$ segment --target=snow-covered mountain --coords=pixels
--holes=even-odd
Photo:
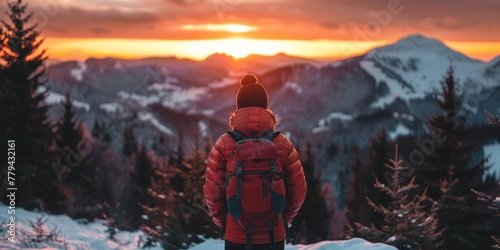
[[[382,87],[387,89],[386,93],[370,105],[374,107],[382,107],[393,102],[397,97],[406,101],[413,99],[421,99],[436,92],[440,87],[439,83],[443,78],[444,74],[451,65],[454,68],[456,77],[462,85],[461,92],[468,94],[475,94],[480,91],[490,89],[498,85],[500,78],[496,77],[492,73],[488,74],[486,72],[495,71],[496,63],[494,61],[487,63],[472,59],[449,48],[441,42],[435,39],[429,38],[419,35],[414,35],[402,39],[393,44],[375,49],[366,54],[360,63],[363,69],[375,78],[378,89]]]
[[[60,100],[63,93],[69,90],[79,107],[79,116],[90,124],[96,119],[111,119],[116,127],[112,132],[114,146],[121,146],[121,133],[125,127],[134,127],[138,135],[150,144],[159,134],[173,138],[181,126],[186,131],[199,129],[199,122],[203,121],[205,132],[215,138],[227,129],[227,117],[235,108],[235,95],[238,89],[238,80],[247,72],[254,72],[270,94],[270,106],[280,117],[279,130],[291,136],[297,144],[302,145],[306,140],[329,141],[350,148],[355,145],[365,145],[378,131],[385,129],[393,139],[406,135],[420,135],[426,132],[425,125],[429,116],[438,110],[432,96],[439,91],[441,82],[450,66],[454,67],[459,93],[464,94],[464,103],[471,113],[468,120],[472,124],[484,125],[487,121],[481,111],[487,109],[493,112],[499,112],[500,94],[500,56],[489,62],[475,60],[451,49],[438,40],[418,35],[412,35],[389,45],[374,49],[363,55],[326,64],[280,54],[273,56],[262,56],[254,55],[238,60],[223,54],[215,54],[200,62],[175,58],[149,58],[141,60],[123,60],[114,58],[90,59],[83,62],[63,62],[49,67],[49,82],[52,100]],[[60,113],[61,108],[54,108],[53,116]]]

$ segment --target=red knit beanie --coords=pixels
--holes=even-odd
[[[259,83],[257,77],[252,74],[246,74],[240,81],[240,87],[237,94],[236,99],[237,110],[238,109],[246,107],[261,107],[267,109],[268,107],[268,102],[269,98],[267,92],[264,87],[264,86]]]

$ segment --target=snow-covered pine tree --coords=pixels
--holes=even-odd
[[[477,191],[473,189],[472,190],[476,195],[478,199],[479,200],[487,204],[489,209],[493,210],[495,213],[494,217],[495,216],[500,216],[500,197],[495,197],[488,195],[485,193]],[[491,237],[494,242],[493,248],[498,249],[500,249],[500,237],[492,236]]]
[[[307,184],[306,201],[295,218],[290,229],[291,238],[294,244],[311,244],[319,241],[330,240],[333,236],[330,232],[334,210],[335,208],[328,204],[334,204],[334,199],[329,201],[329,193],[333,193],[333,191],[329,184],[322,184],[320,176],[315,169],[316,167],[315,155],[312,151],[312,145],[308,142],[306,146],[305,154],[302,160],[301,160]]]
[[[452,66],[450,67],[442,83],[442,91],[440,95],[436,94],[435,99],[440,111],[429,119],[429,127],[432,135],[428,135],[434,140],[425,147],[427,156],[421,166],[416,169],[417,182],[421,185],[421,192],[425,188],[429,197],[433,200],[438,201],[444,196],[441,187],[442,183],[450,173],[450,168],[453,167],[451,181],[457,181],[453,190],[449,195],[462,196],[465,202],[463,208],[463,214],[450,214],[451,211],[440,209],[437,213],[440,229],[450,229],[443,232],[443,249],[483,249],[488,246],[483,244],[488,240],[480,230],[485,230],[488,216],[487,211],[478,207],[478,203],[470,188],[478,187],[482,184],[486,159],[473,160],[472,154],[475,148],[469,137],[470,125],[466,124],[468,114],[463,108],[462,101],[463,97],[457,94],[457,85]],[[450,228],[450,224],[457,227]]]
[[[424,208],[424,203],[427,199],[425,192],[420,195],[411,195],[419,187],[414,183],[415,177],[406,185],[401,182],[403,171],[409,170],[402,165],[402,161],[398,159],[397,145],[396,144],[395,156],[386,167],[393,171],[392,176],[392,182],[384,184],[377,179],[374,186],[381,192],[385,193],[391,198],[388,206],[381,205],[375,203],[367,197],[368,203],[376,212],[381,214],[384,218],[384,224],[379,227],[359,223],[355,223],[355,231],[362,237],[373,242],[380,242],[395,246],[399,249],[420,249],[425,250],[434,249],[438,249],[442,242],[440,238],[441,233],[438,229],[438,222],[435,216],[436,207],[434,205],[430,212],[426,212]]]
[[[143,206],[148,219],[146,223],[140,227],[144,233],[141,243],[145,246],[150,246],[158,243],[165,249],[185,249],[194,244],[200,243],[209,238],[218,238],[220,235],[220,229],[214,224],[206,206],[203,194],[203,186],[205,182],[204,176],[206,168],[206,161],[209,155],[199,147],[200,132],[195,132],[194,137],[195,144],[191,156],[187,157],[184,154],[184,145],[178,145],[182,150],[182,167],[175,164],[180,158],[174,156],[174,161],[167,159],[162,160],[164,167],[156,172],[157,176],[154,187],[148,191],[155,201],[155,206]]]
[[[7,18],[1,21],[3,28],[3,47],[0,53],[0,96],[1,116],[3,120],[0,135],[0,141],[16,140],[16,187],[23,192],[16,193],[16,205],[29,209],[39,208],[56,213],[62,213],[66,211],[67,195],[59,182],[56,174],[51,165],[56,159],[56,154],[53,149],[53,138],[52,125],[47,116],[48,107],[44,102],[48,89],[44,87],[45,83],[43,79],[45,72],[44,62],[47,58],[45,50],[41,49],[43,42],[36,20],[32,19],[33,13],[27,13],[27,5],[21,0],[7,2]],[[1,151],[6,153],[6,143],[2,143],[0,147]],[[0,168],[5,170],[7,161],[2,161]],[[2,195],[3,200],[7,196]]]
[[[487,117],[487,119],[490,124],[500,126],[500,116],[498,114],[494,116],[494,115],[489,112],[488,110],[484,110],[484,112]]]

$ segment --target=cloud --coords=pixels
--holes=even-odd
[[[176,40],[191,39],[211,39],[233,37],[233,33],[215,29],[200,29],[182,30],[182,25],[192,25],[196,27],[211,24],[235,23],[255,27],[254,31],[246,32],[244,36],[250,38],[285,39],[296,39],[300,40],[323,39],[354,40],[357,32],[372,28],[372,40],[391,40],[406,34],[421,33],[445,39],[475,41],[500,41],[500,24],[498,17],[500,1],[494,0],[420,0],[416,1],[408,0],[332,0],[328,1],[322,0],[294,1],[276,0],[267,1],[257,0],[119,0],[91,0],[87,1],[61,0],[58,13],[50,17],[43,29],[44,35],[60,37],[92,37],[166,39]],[[57,1],[53,0],[39,1],[29,6],[36,11],[43,11],[43,2]],[[391,13],[390,8],[396,6],[402,10],[398,13]],[[384,13],[390,13],[388,18]]]
[[[109,32],[109,30],[105,28],[98,26],[94,26],[96,27],[92,27],[91,30],[93,33],[97,34],[101,34]]]

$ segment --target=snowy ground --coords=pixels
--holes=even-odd
[[[500,176],[500,154],[497,152],[500,152],[500,143],[494,143],[496,144],[485,145],[483,148],[485,156],[489,156],[489,164],[493,167],[489,170],[491,173],[495,173],[497,177]]]
[[[118,237],[118,243],[107,239],[105,232],[106,227],[97,222],[85,224],[75,221],[64,215],[55,216],[45,214],[47,219],[45,224],[47,232],[56,227],[60,229],[60,235],[59,239],[66,242],[67,249],[75,250],[79,249],[86,250],[105,250],[109,249],[118,250],[138,249],[137,244],[140,233],[136,232],[132,233],[125,232],[121,232]],[[0,249],[20,249],[19,239],[28,235],[34,235],[29,226],[29,220],[34,222],[43,213],[35,213],[19,208],[15,209],[16,236],[17,242],[15,243],[9,242],[6,223],[9,223],[8,207],[0,202],[0,221],[2,225],[0,228]],[[329,249],[342,250],[395,250],[396,248],[379,243],[374,244],[358,238],[356,238],[346,241],[329,241],[321,242],[311,245],[287,245],[286,250],[325,250]],[[62,249],[66,249],[64,242],[56,243],[46,242],[44,243],[31,243],[29,247],[23,246],[23,249],[43,249],[47,250]],[[210,239],[205,242],[190,248],[192,250],[212,250],[223,249],[223,241]],[[159,247],[149,249],[157,250],[162,249]]]

